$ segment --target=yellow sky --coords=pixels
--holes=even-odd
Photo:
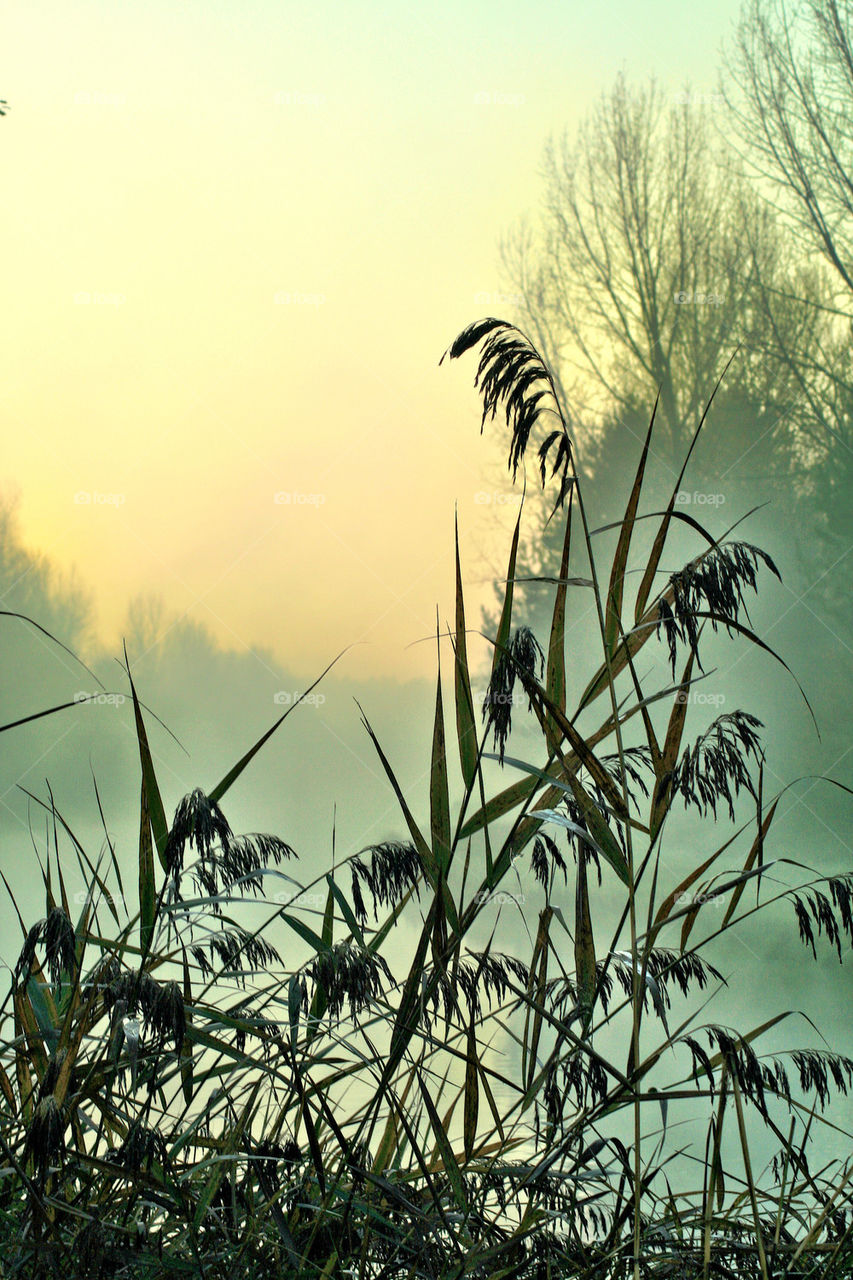
[[[496,450],[480,438],[473,360],[439,369],[438,357],[463,326],[485,314],[511,314],[498,261],[498,240],[519,216],[537,209],[541,151],[549,131],[572,127],[620,69],[679,88],[688,77],[699,91],[714,89],[718,50],[738,7],[674,3],[340,3],[13,3],[4,6],[0,92],[12,105],[0,128],[4,300],[0,404],[4,425],[0,488],[20,493],[23,538],[92,588],[101,636],[117,647],[128,601],[141,591],[160,594],[168,608],[207,624],[223,645],[267,645],[291,670],[313,674],[346,644],[367,640],[345,660],[353,674],[403,676],[433,672],[434,647],[405,648],[453,613],[453,506],[458,505],[471,620],[491,597],[488,566],[504,560],[515,506],[493,499]]]

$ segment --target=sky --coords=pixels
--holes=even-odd
[[[0,393],[4,430],[0,493],[18,496],[23,539],[91,591],[99,642],[119,648],[129,601],[142,593],[159,595],[170,613],[203,623],[223,646],[241,651],[264,645],[297,673],[315,674],[347,644],[350,675],[401,679],[433,673],[434,646],[419,644],[453,608],[453,511],[457,509],[470,612],[492,599],[490,580],[502,569],[519,495],[504,475],[501,430],[480,437],[474,359],[439,367],[439,357],[463,326],[489,313],[512,318],[512,295],[499,262],[499,239],[541,201],[540,158],[549,133],[572,129],[619,72],[709,94],[715,87],[720,45],[736,17],[738,4],[633,3],[330,3],[13,3],[4,6],[1,94],[11,106],[0,126],[4,268]]]
[[[500,267],[499,240],[542,202],[541,163],[548,134],[574,129],[622,70],[633,80],[654,75],[675,97],[687,84],[706,104],[716,89],[720,46],[737,18],[739,0],[710,4],[683,0],[396,4],[147,1],[62,4],[9,0],[0,16],[0,94],[11,106],[0,126],[4,303],[0,320],[0,496],[17,495],[22,538],[92,595],[99,646],[118,655],[129,604],[142,594],[161,598],[166,615],[199,623],[246,664],[217,683],[187,649],[166,694],[142,668],[158,712],[188,746],[183,753],[151,719],[148,728],[169,817],[192,786],[211,788],[281,713],[282,678],[253,653],[272,653],[293,695],[350,644],[318,702],[301,708],[227,797],[233,829],[277,832],[296,846],[310,869],[327,865],[334,830],[340,858],[375,840],[405,837],[401,813],[351,699],[357,693],[417,815],[427,812],[436,644],[421,642],[454,613],[453,529],[457,509],[470,626],[504,568],[519,496],[505,475],[503,434],[496,423],[481,438],[474,358],[439,366],[440,356],[463,327],[486,314],[513,317],[511,286]],[[98,705],[42,720],[0,740],[4,858],[28,921],[40,913],[41,884],[32,872],[30,819],[42,819],[20,787],[42,794],[48,773],[61,810],[94,851],[101,838],[90,778],[96,774],[123,867],[137,858],[138,755],[128,706]],[[740,651],[723,674],[762,718],[783,754],[768,787],[803,772],[812,730],[787,673]],[[805,968],[791,922],[788,952],[747,929],[726,954],[726,974],[749,966],[748,1000],[774,996],[781,966],[830,1020],[838,1002],[834,963]],[[809,783],[784,798],[788,852],[833,868],[849,865],[849,820]],[[91,685],[69,666],[49,670],[46,648],[34,643],[26,661],[4,661],[6,718],[29,713]],[[809,694],[831,711],[844,702],[847,666],[840,650],[837,667],[809,674]],[[820,765],[849,764],[849,733],[836,725]],[[677,827],[669,882],[692,849]],[[0,938],[19,940],[9,904],[0,909]],[[528,869],[522,892],[539,894]]]

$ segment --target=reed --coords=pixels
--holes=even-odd
[[[401,808],[401,838],[352,853],[309,883],[297,878],[297,852],[275,835],[234,835],[222,808],[228,792],[296,702],[211,790],[193,790],[168,821],[130,663],[125,660],[140,758],[140,815],[136,881],[127,885],[116,850],[91,858],[49,804],[55,830],[64,828],[76,866],[48,851],[43,866],[45,917],[28,927],[4,1002],[0,1071],[0,1277],[277,1277],[444,1278],[838,1277],[853,1275],[853,1160],[834,1100],[853,1084],[853,1061],[827,1049],[764,1055],[758,1044],[792,1009],[745,1031],[702,1020],[704,1001],[724,980],[709,958],[719,940],[756,912],[787,913],[811,955],[853,945],[853,875],[820,876],[771,852],[780,796],[766,793],[760,723],[745,710],[721,715],[696,734],[688,711],[710,631],[776,656],[751,628],[745,608],[762,574],[778,572],[765,552],[729,534],[717,537],[675,504],[684,469],[665,512],[641,512],[644,472],[656,425],[652,417],[612,555],[586,509],[571,437],[549,370],[521,330],[492,318],[467,327],[445,354],[456,360],[477,348],[484,421],[505,416],[513,478],[540,436],[536,461],[565,531],[548,637],[513,626],[513,592],[521,513],[512,540],[481,725],[473,694],[458,535],[455,624],[436,640],[452,668],[449,717],[439,663],[426,815],[408,801],[365,713],[362,720]],[[660,852],[673,813],[693,809],[697,824],[739,820],[719,846],[673,879]],[[567,615],[574,607],[593,608],[600,640],[596,654],[568,648]],[[524,761],[506,752],[519,704],[536,730],[539,753]],[[682,1152],[671,1117],[688,1100],[705,1140]],[[696,551],[677,574],[661,569],[677,530],[695,539]],[[823,1126],[841,1157],[818,1171],[810,1166],[808,1145]],[[501,894],[529,932],[513,927],[505,949],[495,908]],[[522,907],[514,890],[520,865],[533,877],[541,901]],[[774,1140],[773,1161],[758,1168],[755,1153],[762,1133]],[[247,903],[268,908],[260,925],[246,924]],[[660,656],[649,676],[637,666],[642,651]],[[640,522],[653,536],[638,563]],[[285,965],[281,937],[304,958]],[[497,1045],[512,1045],[515,1063],[507,1070]],[[304,905],[309,891],[324,904],[314,915]],[[78,877],[86,900],[71,906]]]

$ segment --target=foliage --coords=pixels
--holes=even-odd
[[[812,1171],[807,1148],[834,1097],[853,1085],[853,1062],[827,1049],[758,1056],[756,1042],[793,1011],[773,1015],[747,1033],[702,1020],[702,999],[724,984],[721,971],[699,953],[759,910],[785,903],[815,957],[823,936],[841,955],[853,941],[853,876],[801,879],[791,887],[778,880],[785,860],[765,857],[778,801],[765,795],[759,725],[739,710],[706,725],[693,746],[684,746],[694,665],[700,670],[705,626],[775,654],[751,630],[744,612],[761,570],[775,568],[757,547],[717,538],[676,509],[674,491],[641,569],[632,608],[625,595],[653,420],[609,566],[595,552],[574,453],[556,387],[536,348],[514,327],[493,319],[466,328],[449,350],[456,359],[482,343],[479,374],[487,416],[503,410],[510,430],[510,462],[519,466],[546,411],[550,429],[538,449],[542,483],[555,477],[563,545],[547,646],[512,620],[519,527],[515,526],[482,726],[478,728],[468,655],[459,545],[456,553],[456,622],[445,638],[452,653],[458,780],[452,779],[440,671],[429,767],[429,821],[418,820],[366,716],[363,722],[399,802],[406,834],[354,854],[303,884],[295,875],[297,852],[282,838],[233,835],[223,799],[291,707],[211,790],[199,788],[179,801],[170,824],[130,666],[126,667],[140,757],[140,830],[135,886],[125,885],[121,860],[107,839],[107,852],[94,861],[51,804],[54,830],[64,829],[86,888],[74,898],[57,839],[40,867],[45,891],[45,917],[27,929],[3,1008],[7,1035],[0,1049],[0,1274],[4,1277],[839,1277],[850,1274],[853,1160]],[[660,849],[675,804],[732,818],[747,797],[755,815],[672,884]],[[587,670],[586,654],[566,651],[565,624],[569,589],[593,600],[601,647]],[[702,1157],[671,1149],[667,1128],[669,1108],[689,1099],[702,1113]],[[542,738],[535,764],[508,755],[520,691]],[[702,541],[682,574],[662,574],[667,539],[680,521]],[[511,890],[527,861],[542,904],[533,918]],[[502,904],[536,930],[526,955],[518,928],[498,947]],[[755,1124],[774,1138],[774,1158],[763,1173],[754,1167]],[[636,657],[648,645],[662,650],[657,675],[640,677]],[[269,938],[273,924],[288,939],[290,964]],[[775,865],[773,893],[747,904]],[[493,791],[497,766],[520,776]],[[268,909],[253,929],[240,912]],[[579,546],[585,576],[570,576]],[[568,677],[581,691],[572,709]]]

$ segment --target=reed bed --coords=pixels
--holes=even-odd
[[[228,792],[296,702],[214,787],[181,798],[169,823],[130,662],[124,656],[141,766],[137,873],[127,884],[127,851],[89,855],[51,804],[46,807],[71,856],[49,849],[40,865],[46,910],[34,925],[19,917],[23,941],[4,1002],[0,1070],[0,1277],[201,1277],[217,1280],[305,1277],[637,1280],[641,1277],[848,1277],[853,1274],[853,1161],[843,1113],[853,1062],[828,1048],[764,1055],[760,1043],[793,1009],[744,1030],[704,1019],[705,1002],[724,980],[708,956],[729,932],[759,911],[798,929],[806,958],[853,945],[853,875],[820,875],[772,850],[779,796],[766,793],[760,722],[739,709],[696,728],[689,713],[709,634],[762,649],[768,663],[782,661],[753,630],[745,609],[761,578],[778,572],[768,555],[739,537],[714,534],[676,504],[684,469],[664,512],[641,511],[645,467],[656,429],[653,411],[623,518],[614,528],[592,528],[575,466],[574,445],[549,370],[523,332],[491,318],[467,327],[445,354],[455,360],[475,351],[484,422],[505,418],[513,480],[531,451],[564,529],[561,563],[552,569],[553,617],[547,638],[513,625],[513,591],[521,514],[514,530],[485,703],[474,702],[458,535],[455,623],[436,639],[451,677],[437,677],[427,816],[419,818],[364,711],[363,723],[400,806],[400,838],[351,853],[308,883],[298,877],[298,853],[277,835],[234,835],[224,812]],[[699,825],[731,823],[729,835],[674,880],[660,852],[672,814],[689,811]],[[499,929],[498,895],[509,900],[522,865],[540,894],[523,905],[526,928]],[[566,616],[591,606],[598,628],[598,652],[570,650]],[[524,760],[508,753],[513,716],[534,726],[538,748]],[[676,574],[661,567],[676,531],[696,541],[693,555]],[[683,1144],[673,1118],[683,1104],[698,1118],[699,1140]],[[831,1133],[833,1163],[811,1167],[818,1132]],[[775,1155],[758,1167],[757,1139],[770,1135]],[[267,910],[255,928],[245,922],[249,902]],[[325,904],[314,914],[303,905],[309,889]],[[304,957],[286,966],[281,949]]]

